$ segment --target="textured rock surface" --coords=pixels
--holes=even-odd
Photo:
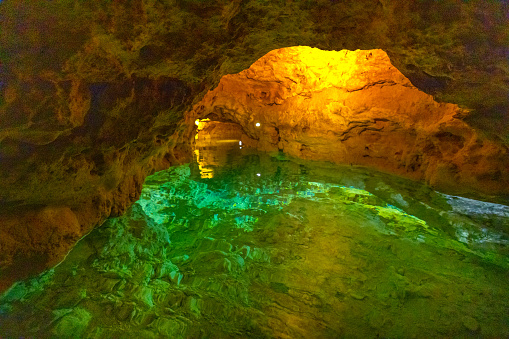
[[[56,265],[80,237],[84,234],[76,215],[67,207],[46,207],[36,210],[31,210],[22,214],[0,216],[0,222],[2,226],[0,233],[3,254],[1,265],[9,268],[4,270],[0,282],[0,290],[7,288],[11,283],[26,276],[26,274],[46,268],[46,265]]]
[[[463,105],[477,111],[468,119],[507,141],[508,47],[507,24],[508,4],[504,1],[479,1],[459,2],[451,0],[437,2],[384,0],[342,1],[201,1],[196,0],[111,2],[27,1],[4,0],[0,4],[0,212],[22,221],[25,213],[43,208],[69,207],[79,220],[81,235],[109,216],[119,214],[136,199],[145,176],[154,170],[184,160],[187,154],[178,133],[183,113],[225,74],[240,72],[266,53],[276,48],[304,45],[334,50],[384,48],[394,63],[416,86],[442,100]],[[13,260],[3,236],[0,240],[0,280],[6,277],[4,270]],[[43,232],[32,230],[49,239],[52,232],[48,229]],[[17,227],[13,227],[10,236],[17,238]],[[52,247],[48,246],[44,251],[51,258]]]
[[[241,126],[247,135],[242,142],[264,150],[281,150],[293,156],[310,159],[369,166],[420,180],[424,179],[436,188],[455,193],[470,194],[477,191],[486,194],[509,194],[509,179],[506,174],[509,168],[508,148],[504,144],[492,142],[460,119],[468,113],[453,104],[438,103],[429,95],[415,88],[406,77],[393,66],[385,52],[378,50],[329,52],[307,47],[294,47],[272,51],[257,61],[248,69],[237,74],[224,76],[215,90],[209,92],[190,114],[189,120],[208,117],[214,119],[235,122]]]

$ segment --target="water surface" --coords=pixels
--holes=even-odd
[[[448,196],[407,180],[361,168],[290,159],[281,154],[266,154],[219,145],[197,149],[197,162],[158,172],[146,180],[141,198],[124,216],[112,219],[80,241],[61,264],[36,278],[18,283],[0,298],[0,337],[169,338],[351,338],[509,337],[509,237],[502,230],[509,230],[509,207]]]

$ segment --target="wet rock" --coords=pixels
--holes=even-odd
[[[61,309],[56,309],[52,311],[53,319],[53,321],[55,321],[72,312],[73,310],[73,308],[63,308]]]
[[[231,272],[232,268],[232,264],[231,261],[226,258],[222,258],[224,259],[218,261],[216,266],[216,270],[220,272],[224,272],[227,273]]]
[[[183,292],[178,290],[173,290],[168,293],[169,296],[168,301],[168,305],[172,308],[178,308],[182,306],[185,296]]]
[[[164,280],[158,279],[151,281],[150,285],[153,290],[153,298],[154,304],[159,306],[168,304],[170,294],[172,290],[171,288],[172,284]]]
[[[149,281],[154,274],[154,270],[153,265],[146,261],[140,261],[139,264],[135,264],[134,269],[133,277],[134,281],[136,281],[140,283],[145,283]]]
[[[154,305],[153,294],[153,290],[148,286],[138,286],[135,291],[133,295],[133,297],[137,299],[141,304],[146,306],[147,307],[153,307]]]
[[[195,297],[190,297],[188,300],[189,309],[194,316],[198,318],[201,317],[201,310],[203,306],[203,300]]]
[[[350,291],[349,295],[354,299],[358,300],[362,300],[366,298],[366,294],[365,296],[363,293],[356,291]]]
[[[65,308],[72,308],[78,305],[78,303],[84,299],[85,299],[87,295],[87,291],[84,289],[77,289],[73,290],[71,289],[67,289],[56,297],[54,301],[55,305],[58,305],[58,307]]]
[[[141,331],[133,333],[133,337],[135,336],[139,338],[156,339],[161,337],[154,332],[155,331],[147,330],[141,330]]]
[[[462,317],[462,323],[468,330],[473,331],[477,331],[479,328],[479,324],[475,318],[469,316],[466,316]]]
[[[126,320],[132,316],[134,312],[135,306],[135,304],[131,302],[124,302],[117,308],[117,312],[116,315],[117,319],[122,321]]]
[[[260,248],[252,248],[247,257],[255,262],[270,262],[270,255],[264,250]]]
[[[186,326],[180,321],[174,318],[161,317],[156,320],[153,326],[155,327],[160,335],[167,337],[175,337],[180,334],[185,333]]]
[[[190,259],[189,255],[185,255],[187,254],[171,258],[171,261],[176,264],[181,264],[185,262]]]
[[[97,290],[102,293],[112,293],[115,289],[115,288],[121,281],[121,279],[109,279],[105,278],[107,279],[100,279],[102,280],[98,282],[98,285]]]
[[[134,324],[138,327],[146,327],[151,324],[151,323],[157,319],[157,316],[155,312],[139,309],[141,308],[135,308],[135,313],[131,320],[133,324]]]
[[[90,313],[84,309],[80,308],[75,308],[69,313],[62,317],[56,324],[52,331],[52,335],[56,337],[63,338],[73,338],[82,336],[90,321],[92,317]]]
[[[174,264],[170,261],[168,260],[157,266],[155,270],[154,275],[156,278],[167,278],[171,279],[171,275],[172,276],[179,272],[179,270],[178,266]]]
[[[375,309],[367,315],[366,320],[369,326],[375,329],[377,329],[381,328],[385,324],[386,320],[383,314],[383,312],[379,312],[381,311]]]
[[[176,271],[172,271],[171,273],[170,271],[169,277],[172,282],[178,286],[181,282],[184,276],[180,272]]]
[[[286,284],[278,282],[272,282],[271,281],[270,286],[274,291],[279,293],[283,293],[287,294],[290,289]]]

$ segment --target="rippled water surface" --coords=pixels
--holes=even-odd
[[[141,199],[122,217],[111,219],[80,241],[60,265],[36,278],[18,283],[0,298],[0,337],[174,338],[354,338],[509,337],[509,238],[502,230],[509,230],[509,207],[441,194],[406,180],[360,168],[286,159],[282,154],[262,154],[214,146],[197,149],[198,162],[156,173],[146,180]]]

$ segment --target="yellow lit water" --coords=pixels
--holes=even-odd
[[[0,337],[75,338],[469,338],[509,338],[509,238],[503,230],[509,230],[509,207],[444,195],[406,180],[360,168],[286,159],[282,154],[259,154],[224,145],[198,149],[198,163],[171,168],[147,178],[141,198],[123,217],[111,219],[80,241],[60,265],[36,278],[18,283],[0,298]]]

